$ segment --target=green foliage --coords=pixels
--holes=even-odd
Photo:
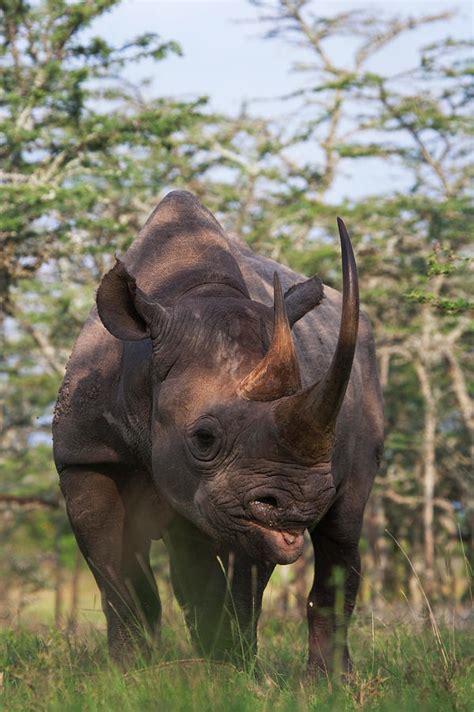
[[[462,271],[467,279],[468,273],[468,269],[472,260],[467,257],[460,257],[456,255],[453,249],[442,250],[438,244],[432,254],[428,256],[427,263],[427,271],[425,281],[428,284],[430,278],[440,276],[444,277],[449,276],[452,278],[456,276],[456,272]],[[450,313],[454,313],[467,312],[473,308],[474,304],[467,299],[461,297],[455,298],[443,297],[423,289],[414,289],[406,293],[406,299],[422,304],[429,303],[438,310]],[[420,285],[423,279],[420,275]]]
[[[162,179],[166,181],[167,155],[178,134],[201,120],[201,100],[187,103],[161,100],[144,105],[138,90],[121,80],[120,72],[131,64],[146,59],[162,60],[171,53],[181,53],[176,42],[164,42],[154,33],[142,34],[117,48],[98,36],[83,40],[84,32],[94,20],[117,4],[117,0],[92,3],[69,3],[58,1],[31,4],[7,2],[1,29],[4,59],[0,75],[2,102],[0,155],[2,162],[0,229],[4,243],[4,256],[2,264],[2,295],[8,305],[12,289],[19,279],[34,273],[80,240],[82,253],[86,255],[99,238],[104,246],[119,235],[128,235],[131,227],[126,205],[131,187],[140,182],[143,165],[152,153]],[[121,210],[122,220],[111,214],[104,195]]]
[[[447,312],[455,313],[464,312],[472,309],[473,304],[462,298],[452,299],[440,297],[435,294],[429,292],[418,290],[412,290],[406,294],[406,298],[412,301],[422,304],[428,303],[440,310]]]

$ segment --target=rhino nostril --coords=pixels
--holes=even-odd
[[[255,500],[255,502],[260,503],[266,505],[270,507],[276,508],[278,507],[278,503],[275,497],[267,496],[269,497],[259,497],[259,498]]]

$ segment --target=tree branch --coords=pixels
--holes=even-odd
[[[60,508],[59,500],[53,499],[48,499],[40,496],[28,495],[22,496],[18,495],[0,494],[0,504],[27,506],[32,505],[49,508],[56,509]]]

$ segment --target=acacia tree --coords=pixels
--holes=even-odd
[[[158,66],[171,53],[180,53],[178,45],[147,33],[118,46],[92,34],[94,20],[118,4],[118,0],[84,2],[7,0],[1,3],[2,21],[0,138],[0,233],[1,237],[0,288],[2,303],[2,355],[1,370],[4,419],[1,438],[0,481],[0,506],[6,513],[2,520],[2,579],[13,585],[27,577],[33,590],[38,584],[37,572],[44,560],[44,551],[54,551],[57,596],[56,619],[61,619],[61,568],[65,558],[72,564],[75,555],[62,511],[58,511],[57,480],[51,457],[50,424],[56,394],[72,344],[93,302],[95,289],[115,254],[126,249],[157,201],[169,188],[186,187],[204,198],[230,228],[240,231],[239,215],[243,215],[261,174],[271,177],[265,161],[270,133],[264,121],[254,122],[243,114],[233,123],[211,113],[203,98],[185,102],[163,97],[150,98],[151,90],[125,80],[124,71],[143,59],[155,59]],[[31,530],[42,534],[43,550],[32,547]],[[24,554],[25,565],[17,570],[16,563]],[[243,147],[252,145],[248,159]]]
[[[118,0],[98,0],[84,2],[3,0],[0,5],[1,18],[0,83],[0,233],[2,245],[0,261],[0,288],[2,307],[2,352],[1,375],[3,403],[0,472],[1,505],[8,515],[2,518],[2,579],[13,585],[22,577],[34,583],[46,550],[55,552],[57,574],[67,552],[74,558],[62,513],[52,513],[57,489],[49,433],[52,408],[72,343],[93,300],[93,291],[114,252],[126,249],[162,190],[186,169],[193,174],[189,140],[194,127],[213,119],[209,112],[204,116],[204,99],[186,102],[165,98],[145,101],[140,86],[133,86],[123,78],[124,69],[146,58],[162,62],[171,53],[180,53],[178,45],[148,32],[119,46],[93,34],[93,21],[118,4]],[[20,515],[19,504],[49,508],[44,513]],[[30,539],[32,528],[43,541],[43,551],[32,552]],[[24,556],[29,563],[16,571],[16,563]]]
[[[417,235],[421,244],[412,247],[412,260],[418,260],[418,268],[405,286],[404,296],[418,307],[403,345],[392,340],[383,351],[388,367],[392,353],[414,367],[423,401],[423,427],[421,451],[421,473],[423,481],[423,529],[425,573],[428,590],[433,590],[435,555],[434,513],[436,504],[446,511],[446,504],[460,498],[466,500],[469,462],[466,436],[474,436],[472,408],[464,376],[467,365],[467,336],[471,327],[467,315],[469,293],[466,250],[469,237],[466,228],[472,219],[472,204],[469,190],[470,156],[468,141],[472,128],[468,112],[471,85],[466,43],[449,41],[424,48],[419,66],[410,76],[410,91],[402,90],[392,83],[376,78],[371,97],[382,109],[377,127],[407,139],[402,158],[412,171],[411,195],[400,207],[410,218],[405,230]],[[456,433],[456,424],[459,431],[454,443],[449,441]],[[446,488],[446,475],[451,482]],[[461,423],[451,424],[453,418]]]
[[[163,99],[144,104],[139,91],[120,78],[124,67],[148,57],[160,62],[171,52],[179,52],[179,46],[149,33],[115,48],[102,38],[84,34],[94,20],[118,3],[114,0],[73,3],[54,0],[31,4],[18,0],[2,1],[2,39],[0,139],[0,231],[2,247],[0,288],[4,318],[8,316],[4,368],[8,406],[4,431],[7,448],[17,462],[18,451],[23,453],[35,415],[42,415],[52,400],[76,331],[89,303],[93,288],[113,250],[124,248],[135,232],[145,211],[150,209],[149,197],[169,181],[178,161],[180,133],[204,119],[201,110],[202,100],[186,103]],[[153,166],[146,162],[153,153]]]
[[[289,123],[294,145],[301,141],[310,160],[302,161],[299,154],[288,154],[291,179],[274,207],[275,223],[280,231],[282,216],[288,233],[295,237],[283,247],[287,261],[309,272],[319,270],[331,284],[336,256],[326,241],[336,209],[347,216],[358,252],[364,303],[375,327],[388,415],[386,464],[372,507],[383,497],[381,528],[387,526],[416,553],[417,535],[423,539],[423,569],[427,590],[433,591],[435,560],[435,537],[441,546],[445,529],[456,536],[458,502],[465,513],[473,506],[468,500],[469,440],[473,432],[472,407],[466,383],[469,296],[467,248],[469,236],[467,228],[472,217],[472,197],[469,186],[472,158],[470,147],[472,125],[469,114],[472,91],[469,42],[449,40],[420,49],[418,65],[402,72],[382,74],[377,57],[391,42],[422,25],[446,20],[448,13],[404,18],[358,10],[323,15],[316,4],[307,0],[253,0],[269,28],[267,38],[284,38],[294,49],[297,60],[292,67],[304,77],[304,87],[285,99],[297,118]],[[391,189],[385,180],[381,192],[337,201],[330,194],[341,171],[349,172],[354,182],[360,184],[360,175],[377,166],[396,166],[403,178],[404,189]],[[340,38],[347,38],[347,51],[340,52]],[[420,533],[417,514],[421,508],[423,525]]]

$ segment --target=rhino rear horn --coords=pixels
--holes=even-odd
[[[116,264],[103,278],[98,290],[96,299],[99,316],[106,329],[116,338],[127,341],[134,341],[157,336],[164,332],[170,318],[167,310],[157,303],[148,301],[145,294],[137,286],[135,278],[128,272],[124,264],[120,259],[116,257]]]
[[[274,277],[274,320],[272,340],[268,351],[264,357],[250,373],[243,379],[238,388],[238,394],[249,400],[266,401],[273,400],[298,391],[301,387],[300,373],[285,302],[279,277],[276,271]]]

